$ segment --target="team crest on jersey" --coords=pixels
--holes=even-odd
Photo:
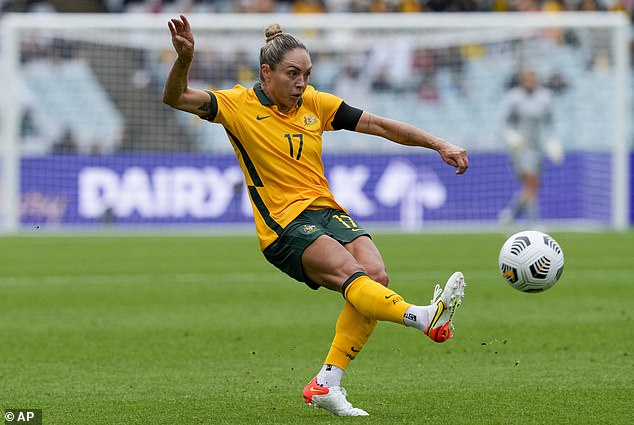
[[[305,234],[309,234],[314,233],[317,229],[315,225],[304,225],[303,227],[303,231]]]
[[[316,116],[314,115],[307,115],[305,116],[304,117],[304,127],[310,127],[316,125],[318,122],[318,120]]]

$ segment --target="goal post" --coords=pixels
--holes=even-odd
[[[8,24],[8,19],[2,19],[0,23],[2,66],[0,70],[0,80],[4,87],[4,94],[0,98],[2,110],[0,114],[0,222],[2,231],[16,232],[19,228],[19,219],[20,215],[19,204],[20,199],[19,182],[20,171],[19,166],[20,161],[19,142],[19,114],[20,108],[13,103],[13,99],[17,99],[18,95],[19,49],[17,30]]]
[[[263,29],[274,21],[306,43],[314,66],[310,82],[319,90],[335,93],[350,104],[381,115],[405,121],[466,147],[471,157],[471,170],[459,178],[431,151],[405,147],[360,134],[343,131],[325,133],[323,150],[327,176],[337,199],[369,228],[389,228],[403,231],[497,229],[499,213],[518,189],[501,133],[500,116],[501,99],[520,65],[532,67],[552,91],[556,127],[566,155],[561,165],[544,161],[539,203],[541,220],[546,227],[566,230],[605,229],[623,230],[630,226],[630,162],[632,132],[630,121],[629,23],[624,14],[608,12],[548,13],[237,15],[189,15],[196,40],[196,53],[189,81],[194,88],[231,88],[236,82],[249,87],[257,80],[259,49],[263,42]],[[161,87],[174,56],[166,23],[172,16],[148,14],[4,14],[0,22],[2,63],[0,105],[0,232],[17,233],[36,227],[53,231],[146,229],[152,231],[196,229],[227,230],[251,225],[253,215],[232,148],[221,126],[204,122],[191,115],[172,110],[161,102]]]

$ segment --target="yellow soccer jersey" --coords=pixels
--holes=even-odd
[[[258,82],[253,88],[249,89],[239,85],[227,90],[208,91],[211,97],[212,108],[210,120],[223,125],[232,144],[245,177],[253,209],[257,233],[262,251],[275,240],[283,229],[304,210],[313,204],[321,206],[343,209],[335,200],[329,188],[321,158],[323,132],[333,130],[332,121],[343,100],[333,95],[319,92],[311,86],[307,87],[298,105],[286,114],[282,114],[264,93]]]

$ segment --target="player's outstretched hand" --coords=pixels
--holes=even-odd
[[[170,30],[172,39],[172,43],[179,57],[183,59],[189,59],[193,58],[194,52],[194,39],[190,24],[186,17],[180,14],[180,18],[173,18],[167,23]]]
[[[448,164],[456,168],[456,174],[464,174],[469,166],[469,163],[466,150],[464,148],[448,143],[444,146],[438,151],[444,161]]]

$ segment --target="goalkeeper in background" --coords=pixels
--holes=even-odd
[[[503,137],[508,145],[513,167],[521,185],[520,191],[514,195],[509,206],[502,210],[499,216],[500,222],[505,225],[509,225],[515,221],[521,213],[525,213],[531,225],[536,225],[539,219],[538,198],[541,176],[543,157],[547,156],[554,164],[560,164],[563,160],[564,155],[561,143],[556,135],[551,94],[548,89],[540,85],[537,74],[533,69],[525,68],[519,71],[519,85],[510,89],[505,95],[502,105],[502,115]]]
[[[388,287],[388,278],[382,257],[366,231],[335,200],[328,186],[321,157],[322,132],[344,129],[383,137],[400,144],[434,149],[460,175],[469,167],[466,151],[411,125],[377,116],[348,105],[337,96],[316,91],[309,83],[312,65],[309,53],[303,43],[274,24],[265,30],[265,45],[260,50],[260,80],[251,89],[237,85],[231,89],[207,91],[188,88],[188,72],[194,58],[194,39],[188,19],[182,15],[167,22],[177,57],[166,79],[163,95],[164,102],[174,108],[194,114],[209,122],[221,124],[225,129],[244,174],[252,206],[260,246],[266,259],[288,275],[314,289],[324,287],[342,294],[346,302],[335,326],[335,336],[323,366],[304,389],[303,395],[306,402],[341,416],[367,416],[367,412],[350,404],[340,383],[343,374],[352,359],[356,357],[373,331],[378,320],[389,321],[416,328],[436,342],[444,342],[452,336],[452,318],[464,295],[464,278],[461,272],[454,272],[443,289],[437,284],[430,305],[412,305]]]

